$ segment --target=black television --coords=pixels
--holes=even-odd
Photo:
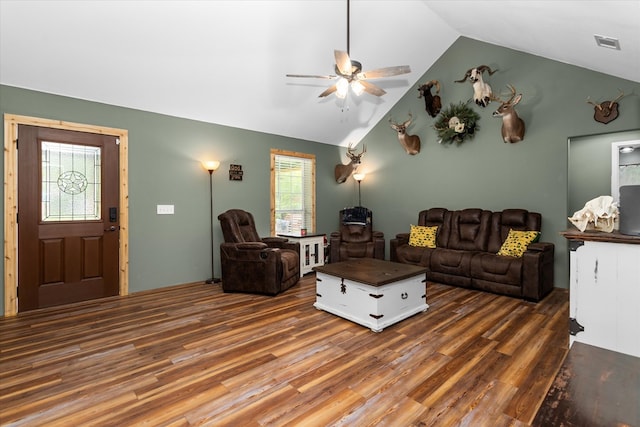
[[[619,204],[619,233],[627,235],[640,236],[640,185],[624,185],[619,188],[620,195]]]

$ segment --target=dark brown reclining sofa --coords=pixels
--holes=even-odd
[[[452,211],[442,208],[432,208],[419,212],[418,226],[437,226],[436,248],[409,246],[410,233],[402,233],[390,240],[390,257],[391,261],[428,267],[427,280],[435,282],[491,292],[538,302],[553,290],[554,271],[554,247],[552,243],[540,242],[530,243],[522,257],[505,256],[497,254],[511,229],[521,231],[540,231],[541,223],[541,214],[521,209],[511,209],[495,212],[479,209],[468,209]]]

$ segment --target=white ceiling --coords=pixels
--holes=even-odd
[[[347,49],[347,0],[114,1],[0,0],[0,83],[18,87],[224,125],[342,146],[359,142],[406,92],[415,90],[422,75],[460,35],[640,82],[640,0],[571,1],[351,0],[350,55],[361,62],[364,70],[397,65],[410,65],[413,73],[372,81],[388,92],[380,98],[365,94],[344,104],[333,95],[323,99],[317,96],[333,82],[328,80],[286,78],[285,74],[333,74],[333,49]],[[621,51],[595,46],[594,33],[620,39]]]

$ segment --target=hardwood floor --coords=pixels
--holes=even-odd
[[[30,313],[0,320],[0,421],[3,425],[124,426],[140,424],[170,426],[214,425],[219,426],[456,426],[530,426],[568,350],[568,291],[557,289],[538,305],[507,297],[430,283],[426,294],[430,309],[376,333],[366,328],[315,308],[315,276],[311,274],[285,293],[275,297],[223,293],[219,285],[191,284]]]

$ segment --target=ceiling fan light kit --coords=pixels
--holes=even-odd
[[[349,0],[347,0],[347,51],[334,50],[335,64],[335,68],[336,75],[311,75],[287,74],[286,77],[305,78],[337,79],[336,83],[320,94],[319,97],[325,97],[333,93],[340,99],[346,98],[350,88],[356,96],[360,96],[364,92],[380,97],[386,93],[383,89],[367,81],[367,79],[374,79],[394,76],[403,74],[407,74],[411,72],[410,66],[406,65],[381,68],[368,71],[362,73],[362,64],[358,61],[351,59],[349,55],[349,40],[350,36],[349,19]]]

